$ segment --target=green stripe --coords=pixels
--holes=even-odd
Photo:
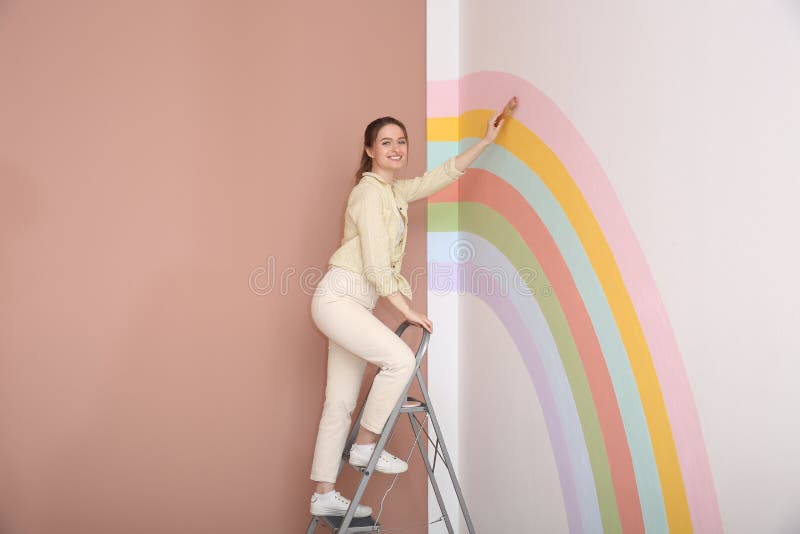
[[[604,533],[621,532],[621,526],[608,459],[598,417],[581,359],[561,305],[536,257],[511,223],[495,210],[476,202],[428,203],[428,231],[450,232],[465,231],[473,233],[486,239],[505,255],[518,271],[522,268],[535,269],[537,274],[532,280],[528,279],[527,284],[541,308],[557,346],[575,402],[584,435],[596,487]]]

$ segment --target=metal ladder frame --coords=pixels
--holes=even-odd
[[[427,432],[413,414],[427,411],[436,435],[436,454],[440,456],[449,473],[469,534],[476,534],[451,460],[440,429],[420,367],[429,345],[430,333],[422,328],[422,339],[416,353],[416,363],[414,373],[400,396],[387,421],[369,462],[365,468],[361,468],[362,477],[347,512],[343,517],[333,516],[313,516],[305,534],[313,534],[320,522],[326,524],[334,533],[345,534],[368,532],[381,532],[381,526],[372,518],[354,518],[356,509],[374,472],[378,460],[398,420],[399,414],[406,412],[416,436]],[[422,446],[417,438],[414,446],[418,446],[448,532],[454,534],[454,530],[443,500],[426,447]],[[357,436],[365,403],[362,403],[355,422],[348,437],[339,466],[339,475],[347,459],[350,448]],[[410,387],[416,376],[424,401],[420,406],[404,407]],[[404,321],[395,332],[398,336],[402,335],[411,323]],[[437,448],[441,446],[441,454]]]

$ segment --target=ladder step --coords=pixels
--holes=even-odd
[[[424,404],[423,401],[420,400],[410,396],[406,396],[406,401],[403,402],[401,406],[404,407],[409,407],[418,406]]]
[[[408,413],[423,412],[427,412],[428,410],[427,405],[423,404],[419,406],[407,407],[401,407],[399,413]]]
[[[374,518],[370,516],[371,517],[355,518],[351,521],[346,533],[375,532],[381,532],[381,527]],[[340,516],[320,516],[320,519],[330,528],[335,532],[341,525],[344,518]]]
[[[401,406],[400,413],[428,412],[427,406],[424,402],[412,397],[408,396],[405,401]]]

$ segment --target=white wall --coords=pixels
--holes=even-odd
[[[446,423],[440,426],[451,459],[457,470],[461,460],[459,433],[460,406],[459,401],[459,344],[457,335],[443,336],[431,336],[427,373],[427,383],[432,402],[439,420]],[[427,80],[455,79],[459,77],[459,0],[431,0],[426,3],[427,38],[426,49],[427,65]],[[457,295],[444,295],[428,292],[428,314],[436,323],[437,332],[458,332]],[[453,518],[458,518],[459,504],[446,469],[437,468],[436,476],[445,506]],[[429,483],[428,492],[428,514],[430,522],[437,521],[442,515],[433,490]],[[444,522],[435,522],[429,529],[429,534],[439,534],[447,531]],[[442,161],[432,161],[429,154],[428,167],[438,165]],[[457,519],[453,519],[453,524],[456,529],[462,528]],[[432,458],[435,454],[435,447],[428,447]],[[433,433],[433,426],[429,424],[429,432]]]
[[[510,337],[476,336],[460,348],[459,360],[462,368],[459,383],[461,387],[460,404],[463,415],[460,428],[463,443],[460,463],[461,480],[477,533],[531,532],[554,533],[567,531],[567,519],[563,503],[558,473],[545,420],[523,359]],[[461,326],[476,331],[498,331],[504,328],[497,316],[483,300],[470,294],[461,297],[460,318]],[[484,451],[503,451],[502,455],[485,455]]]
[[[800,190],[800,2],[788,0],[738,2],[682,0],[661,3],[626,0],[563,2],[552,0],[460,0],[460,73],[497,69],[524,77],[550,97],[576,126],[599,159],[619,197],[652,270],[673,325],[692,386],[713,471],[726,532],[800,532],[800,462],[800,414],[800,350],[798,296],[800,292],[800,253],[797,246],[800,220],[795,206]],[[472,454],[462,443],[461,452],[466,458]]]

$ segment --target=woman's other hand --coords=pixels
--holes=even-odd
[[[404,315],[405,319],[410,323],[421,327],[428,331],[428,332],[432,334],[432,323],[426,315],[417,312],[411,309],[407,310]]]

